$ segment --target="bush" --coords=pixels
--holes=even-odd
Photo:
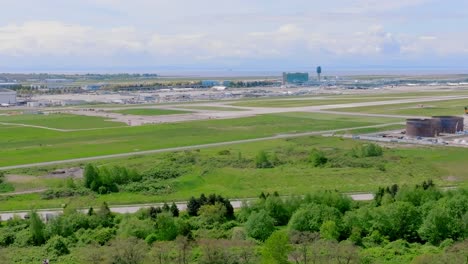
[[[124,185],[120,186],[120,190],[125,192],[140,193],[144,193],[150,195],[170,194],[173,190],[170,184],[164,183],[154,182],[154,180],[146,180],[144,181],[138,182],[134,182]]]
[[[259,168],[272,168],[274,167],[272,163],[273,162],[270,162],[267,154],[265,151],[261,151],[257,154],[256,161],[256,167]]]
[[[198,213],[203,222],[208,225],[212,225],[216,223],[223,223],[226,219],[225,214],[226,216],[226,209],[224,205],[220,203],[217,202],[213,205],[209,205],[209,204],[201,206],[199,210],[198,209]]]
[[[8,228],[0,228],[0,247],[6,247],[14,243],[15,239],[15,233],[12,229]]]
[[[368,143],[370,144],[361,145],[363,146],[353,148],[352,152],[352,156],[357,157],[363,158],[366,157],[375,157],[382,156],[383,154],[383,149],[379,145],[372,143]]]
[[[259,240],[264,241],[274,232],[275,228],[275,223],[273,218],[269,216],[265,210],[262,210],[258,212],[253,212],[248,219],[245,225],[246,230],[247,234],[251,237]]]
[[[118,234],[123,237],[135,237],[140,239],[144,239],[155,231],[152,221],[148,219],[141,220],[135,217],[131,216],[125,216],[122,220],[119,226]]]
[[[85,188],[73,188],[65,187],[67,188],[63,188],[49,189],[47,190],[41,194],[41,199],[49,200],[57,198],[62,198],[78,196],[85,196],[90,194],[90,190],[89,190]]]
[[[1,183],[0,184],[0,193],[2,193],[13,192],[15,189],[13,185],[13,184],[5,182]]]
[[[162,163],[164,164],[159,164],[158,166],[151,169],[143,173],[143,178],[148,179],[171,179],[176,178],[181,176],[188,171],[187,170],[187,169],[180,166],[180,165],[172,163]]]
[[[313,166],[316,167],[324,166],[328,161],[328,159],[325,155],[324,152],[316,149],[312,150],[314,151],[311,151],[309,159]]]
[[[178,230],[175,222],[173,217],[171,213],[161,213],[163,214],[159,214],[156,220],[156,232],[158,240],[164,241],[168,241],[173,240],[177,237],[178,233]]]
[[[114,238],[115,234],[116,233],[114,228],[101,228],[97,230],[94,230],[93,235],[93,241],[97,243],[102,246],[103,245],[104,245],[113,238]]]
[[[341,215],[339,211],[335,208],[320,204],[309,204],[302,207],[293,214],[289,223],[290,229],[298,231],[318,232],[323,223],[327,221],[333,221],[338,224],[340,223],[341,219]]]
[[[54,236],[48,241],[45,247],[46,252],[50,255],[56,257],[66,255],[70,253],[70,252],[67,246],[63,237],[58,236]]]
[[[25,247],[29,246],[33,244],[33,238],[31,232],[27,229],[23,229],[25,230],[18,231],[15,235],[14,246],[21,247]]]

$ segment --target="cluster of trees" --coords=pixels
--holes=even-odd
[[[429,181],[417,186],[393,186],[379,189],[374,201],[367,203],[359,203],[335,191],[323,191],[301,197],[282,197],[277,193],[260,195],[259,199],[245,204],[235,214],[228,199],[214,194],[190,199],[186,211],[180,213],[175,204],[158,207],[144,208],[134,214],[120,215],[111,213],[106,203],[96,210],[90,208],[86,214],[67,206],[63,214],[44,223],[34,211],[24,220],[17,218],[0,223],[0,255],[7,259],[5,263],[33,263],[44,257],[53,259],[60,263],[193,263],[213,264],[224,263],[230,264],[249,263],[392,263],[396,262],[435,263],[440,259],[445,259],[447,263],[464,263],[455,261],[467,258],[468,218],[468,190],[442,192]],[[35,251],[33,255],[26,250]],[[12,252],[24,252],[19,255]]]
[[[91,164],[87,164],[85,168],[84,173],[84,186],[90,189],[95,192],[102,194],[113,192],[119,192],[118,185],[125,184],[132,182],[140,181],[143,177],[134,170],[129,170],[126,168],[117,166],[109,168],[110,167],[103,167],[99,168]]]
[[[229,200],[219,195],[211,194],[207,197],[202,193],[199,198],[191,197],[187,204],[187,212],[189,216],[197,216],[201,214],[206,214],[213,213],[210,218],[219,218],[213,214],[220,214],[221,217],[226,217],[224,218],[230,220],[234,219],[234,210]]]

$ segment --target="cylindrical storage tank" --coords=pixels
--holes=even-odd
[[[407,119],[406,122],[406,135],[412,137],[434,137],[438,135],[437,131],[437,127],[434,126],[434,121],[431,119]]]
[[[463,117],[453,116],[435,116],[434,115],[433,120],[439,120],[440,124],[440,127],[439,132],[441,133],[445,133],[454,134],[457,132],[463,131],[464,129],[464,119]]]

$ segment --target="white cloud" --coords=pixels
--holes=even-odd
[[[99,30],[94,28],[77,25],[65,24],[55,21],[32,21],[19,25],[9,25],[0,28],[0,54],[5,54],[17,56],[64,55],[110,55],[121,50],[137,52],[144,49],[143,43],[137,39],[137,34],[135,30],[131,28],[113,28],[109,30]]]
[[[442,56],[461,54],[468,54],[468,50],[465,46],[466,38],[454,33],[423,35],[419,36],[389,32],[381,25],[369,25],[362,30],[344,30],[334,25],[323,28],[314,27],[305,24],[287,23],[279,25],[276,29],[259,31],[254,28],[234,34],[228,31],[219,33],[209,33],[191,32],[172,34],[162,34],[154,30],[145,30],[129,27],[98,28],[76,24],[68,24],[57,21],[31,21],[21,24],[12,24],[0,27],[0,56],[15,56],[19,58],[55,56],[71,61],[86,62],[106,58],[110,59],[125,55],[129,61],[136,61],[131,57],[152,60],[159,64],[170,64],[174,62],[193,63],[200,61],[223,62],[223,60],[234,60],[244,61],[264,59],[287,59],[306,60],[306,58],[316,58],[327,59],[331,57],[390,59],[396,57],[422,57],[428,54],[438,54]]]

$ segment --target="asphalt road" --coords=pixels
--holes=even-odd
[[[130,213],[134,213],[143,208],[154,207],[162,207],[163,203],[157,203],[153,204],[142,204],[123,206],[110,206],[111,212],[123,214]],[[7,220],[13,218],[15,215],[23,218],[31,211],[12,211],[10,212],[6,212],[0,213],[0,220]],[[358,201],[371,201],[375,196],[371,193],[357,193],[355,194],[345,194],[350,196],[353,200]],[[44,219],[49,216],[53,216],[61,214],[63,210],[58,208],[56,209],[51,209],[37,210],[37,213]],[[241,208],[243,203],[247,202],[255,201],[257,198],[248,198],[244,199],[236,199],[230,200],[232,206],[236,209]],[[175,202],[181,212],[187,209],[187,202],[185,201],[183,202]],[[82,212],[87,212],[88,209],[83,209]]]

